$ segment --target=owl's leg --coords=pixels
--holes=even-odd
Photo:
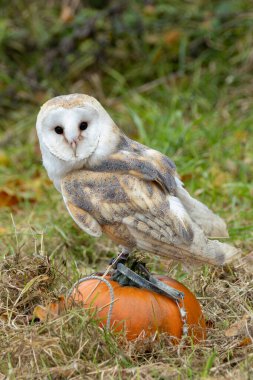
[[[128,248],[123,246],[120,246],[120,252],[116,258],[112,258],[109,263],[109,264],[113,266],[114,270],[115,269],[117,268],[117,264],[120,262],[124,264],[127,260],[131,252],[131,249]]]

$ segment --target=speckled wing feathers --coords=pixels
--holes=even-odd
[[[221,265],[230,260],[238,252],[235,248],[215,240],[211,241],[207,239],[200,227],[192,221],[178,198],[165,193],[155,181],[148,181],[129,174],[107,173],[80,170],[67,175],[62,182],[62,194],[68,209],[73,218],[82,229],[94,236],[99,236],[103,232],[116,242],[126,247],[141,249],[165,257],[183,261],[196,262],[203,262]]]
[[[126,150],[121,150],[113,154],[99,165],[93,167],[92,170],[98,172],[113,172],[123,174],[130,174],[145,180],[157,182],[164,191],[174,195],[176,191],[175,172],[175,167],[172,162],[165,156],[157,152],[149,149],[137,152],[130,152]]]
[[[102,231],[100,226],[94,218],[87,212],[80,208],[76,206],[72,203],[70,202],[63,196],[64,201],[67,208],[67,209],[74,220],[80,228],[90,235],[95,237],[99,237],[102,235]]]
[[[190,246],[193,238],[193,233],[186,214],[184,222],[174,214],[170,206],[168,196],[164,194],[156,183],[141,180],[131,175],[127,175],[107,173],[99,173],[81,170],[66,176],[62,183],[62,192],[69,211],[74,219],[81,225],[79,209],[83,209],[85,213],[89,213],[98,224],[102,231],[106,233],[115,241],[126,246],[145,249],[151,252],[155,250],[158,254],[163,251],[168,253],[167,256],[172,252],[180,251],[180,247],[184,251],[183,247]],[[178,252],[179,258],[184,259]],[[87,231],[87,225],[83,229]],[[160,246],[164,246],[163,250]],[[87,224],[87,217],[85,221]]]

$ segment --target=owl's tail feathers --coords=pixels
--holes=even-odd
[[[217,240],[211,240],[206,237],[201,228],[200,229],[196,223],[192,225],[194,232],[194,237],[189,249],[196,258],[211,264],[220,266],[231,262],[239,257],[241,252],[236,248],[226,243],[221,242]]]
[[[191,244],[187,246],[183,244],[178,246],[161,243],[152,246],[152,249],[148,249],[149,247],[145,246],[141,247],[162,256],[194,264],[209,264],[213,265],[220,266],[230,263],[234,260],[240,257],[241,251],[238,249],[226,243],[223,243],[217,240],[211,240],[206,238],[202,230],[196,225],[194,227],[194,236],[193,240]]]
[[[198,265],[209,264],[219,266],[227,264],[240,257],[241,252],[236,248],[226,243],[223,243],[216,240],[210,240],[205,237],[202,231],[199,231],[202,236],[196,237],[196,233],[193,241],[190,246],[182,245],[174,245],[158,241],[149,240],[145,235],[139,232],[135,235],[135,231],[131,229],[132,235],[136,237],[138,248],[156,254],[165,258],[180,261],[184,264],[187,263],[194,266]]]
[[[193,222],[195,222],[203,231],[207,237],[220,238],[224,238],[229,237],[226,224],[222,218],[215,214],[205,205],[199,201],[190,196],[190,195],[183,187],[180,181],[177,179],[178,184],[177,191],[177,196],[180,200],[187,211]]]
[[[186,272],[191,273],[202,266],[204,263],[209,264],[217,266],[222,266],[231,263],[236,259],[240,258],[241,252],[240,250],[228,244],[220,242],[216,240],[209,240],[206,246],[206,249],[202,251],[198,250],[198,255],[193,255],[198,259],[192,261],[188,259],[182,262],[184,268]],[[202,256],[198,256],[201,252]]]
[[[205,244],[197,245],[193,244],[189,247],[180,247],[160,245],[156,250],[151,250],[146,247],[141,247],[159,255],[176,260],[180,260],[184,263],[194,264],[193,265],[209,264],[217,266],[221,266],[230,263],[236,259],[240,258],[241,251],[238,249],[226,243],[222,243],[216,240],[209,240],[207,238]]]
[[[203,252],[208,259],[208,261],[212,264],[221,266],[230,263],[236,259],[240,258],[241,251],[238,249],[226,243],[222,243],[216,240],[208,240],[205,251]]]

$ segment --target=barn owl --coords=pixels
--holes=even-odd
[[[79,227],[91,236],[98,237],[105,233],[114,241],[125,248],[128,252],[137,249],[186,263],[205,263],[222,265],[232,260],[239,251],[234,247],[210,238],[228,237],[225,222],[199,201],[190,196],[184,187],[177,174],[175,165],[170,159],[161,153],[128,138],[117,126],[103,107],[95,98],[82,94],[71,94],[53,98],[45,103],[38,114],[36,126],[42,154],[43,164],[56,188],[61,194],[68,211]]]

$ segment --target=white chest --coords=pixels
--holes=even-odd
[[[48,174],[49,178],[53,181],[54,185],[59,192],[61,192],[61,181],[66,175],[74,170],[78,170],[84,166],[84,162],[82,161],[74,162],[68,161],[70,162],[64,161],[54,156],[46,149],[41,148],[42,154],[43,165],[45,168]]]

